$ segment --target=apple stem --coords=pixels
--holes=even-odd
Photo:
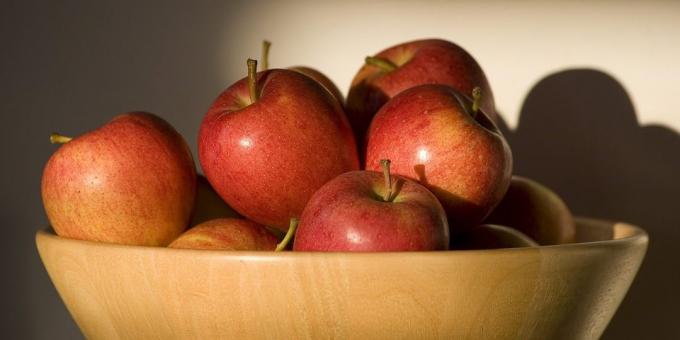
[[[269,66],[269,61],[268,63],[269,57],[269,51],[271,46],[271,42],[267,40],[263,40],[262,45],[262,57],[261,55],[262,63],[262,70],[268,70]]]
[[[383,198],[384,202],[390,202],[392,197],[392,187],[391,180],[390,167],[391,161],[388,159],[384,159],[380,161],[381,167],[382,167],[385,180],[385,192]]]
[[[367,56],[365,59],[365,63],[374,66],[378,67],[382,71],[385,73],[388,73],[398,68],[399,67],[392,62],[386,59],[378,57]]]
[[[53,144],[64,144],[72,140],[72,137],[64,136],[57,133],[52,133],[50,136],[50,143]]]
[[[282,241],[277,244],[275,251],[278,252],[285,250],[285,249],[290,241],[293,237],[296,231],[297,226],[299,221],[297,218],[291,218],[290,221],[289,228],[285,236]]]
[[[481,96],[482,98],[481,88],[477,86],[473,88],[472,93],[472,97],[473,101],[471,111],[472,109],[472,113],[471,116],[474,118],[477,114],[480,108]]]
[[[248,73],[248,83],[250,98],[252,103],[258,102],[257,81],[257,60],[251,59],[247,59]]]

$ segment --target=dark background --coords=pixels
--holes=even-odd
[[[43,166],[56,147],[48,143],[48,135],[53,131],[76,136],[100,125],[118,113],[141,109],[161,115],[183,134],[195,152],[198,127],[203,114],[218,92],[241,75],[231,65],[242,63],[244,53],[229,53],[229,38],[246,29],[226,20],[248,6],[244,3],[180,2],[111,3],[2,1],[0,11],[0,118],[3,158],[1,170],[2,186],[1,218],[6,222],[0,259],[3,265],[1,330],[5,339],[70,339],[82,337],[54,289],[38,257],[34,242],[35,231],[47,225],[40,198],[40,179]],[[680,138],[675,130],[662,125],[640,125],[632,96],[615,76],[599,69],[573,68],[547,74],[526,93],[515,131],[505,130],[515,156],[515,173],[533,178],[558,191],[576,215],[622,220],[642,226],[650,233],[650,250],[634,284],[605,334],[606,339],[639,338],[680,338],[679,311],[680,261],[676,245],[680,238],[680,199]],[[671,97],[666,114],[678,116]]]

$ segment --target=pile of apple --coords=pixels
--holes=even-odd
[[[181,135],[164,120],[150,113],[134,112],[116,116],[108,123],[75,139],[53,133],[52,142],[63,144],[48,160],[42,178],[42,196],[47,216],[56,233],[62,237],[119,244],[205,249],[325,251],[417,251],[530,246],[571,242],[574,237],[574,221],[564,202],[548,188],[530,179],[512,176],[512,155],[506,140],[495,124],[497,119],[492,92],[483,71],[471,55],[458,45],[444,40],[431,39],[402,43],[367,58],[352,82],[346,103],[337,87],[319,71],[306,67],[267,70],[269,43],[263,44],[262,71],[257,73],[257,61],[248,59],[248,75],[222,92],[203,117],[198,140],[199,159],[206,176],[197,175],[191,152]]]

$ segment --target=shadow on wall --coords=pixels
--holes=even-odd
[[[515,174],[530,177],[552,188],[565,200],[574,214],[633,223],[644,228],[650,235],[649,249],[640,271],[623,303],[605,332],[603,339],[679,338],[680,332],[676,318],[680,311],[680,295],[677,290],[680,285],[680,257],[678,253],[680,237],[680,199],[680,136],[673,130],[660,125],[642,126],[638,123],[632,102],[623,86],[611,76],[598,70],[586,69],[572,69],[549,75],[536,84],[525,100],[516,131],[504,131],[513,150]]]

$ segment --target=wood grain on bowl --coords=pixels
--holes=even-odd
[[[647,234],[636,226],[578,218],[578,229],[608,230],[619,239],[552,246],[490,250],[378,253],[281,253],[205,251],[112,245],[64,239],[46,231],[38,232],[36,239],[41,258],[56,288],[85,336],[92,339],[482,339],[595,339],[601,335],[625,295],[643,259],[647,245]]]

